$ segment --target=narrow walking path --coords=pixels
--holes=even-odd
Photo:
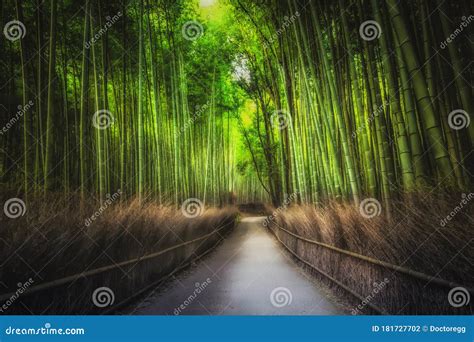
[[[260,224],[263,218],[259,217],[245,218],[221,245],[209,255],[198,262],[197,266],[171,280],[163,289],[151,294],[135,306],[131,314],[190,315],[323,315],[344,314],[343,309],[328,297],[326,293],[316,285],[282,249],[268,231]]]

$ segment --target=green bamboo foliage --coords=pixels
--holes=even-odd
[[[448,50],[451,59],[457,60],[453,65],[428,56],[421,60],[415,42],[425,41],[432,44],[432,33],[417,24],[428,6],[428,14],[438,10],[430,2],[422,1],[408,9],[416,11],[412,17],[401,15],[400,4],[395,1],[359,1],[354,4],[341,0],[337,4],[310,2],[306,8],[299,7],[297,1],[273,2],[267,6],[253,6],[236,0],[236,8],[246,8],[245,15],[265,50],[250,52],[248,58],[259,64],[277,66],[284,70],[288,67],[292,72],[282,72],[282,77],[275,78],[271,68],[267,73],[253,72],[255,87],[246,90],[263,98],[259,103],[264,116],[272,117],[272,110],[287,110],[292,124],[287,129],[292,152],[286,149],[286,134],[276,135],[282,143],[271,148],[263,147],[263,153],[272,156],[279,156],[276,161],[283,179],[290,172],[301,201],[318,202],[328,197],[351,198],[356,204],[359,198],[371,196],[382,200],[389,217],[392,199],[400,193],[419,191],[431,185],[437,186],[466,188],[471,181],[460,175],[460,165],[468,166],[461,156],[468,151],[456,139],[460,138],[472,141],[469,129],[454,131],[446,120],[450,108],[463,108],[469,110],[468,97],[472,98],[472,90],[466,88],[464,79],[453,80],[466,66],[466,62],[459,58],[459,48],[454,41]],[[455,76],[443,82],[445,89],[431,85],[433,77],[423,72],[427,64],[433,69],[436,61]],[[272,198],[278,198],[280,194],[288,195],[288,188],[283,185],[277,188],[269,173],[268,188]],[[362,27],[371,20],[376,21],[374,37],[366,37]],[[444,40],[450,31],[445,21],[442,34],[435,37],[435,42]],[[269,127],[262,135],[274,137],[276,127]],[[452,101],[445,95],[449,92],[457,93],[459,100]],[[432,45],[428,51],[436,51]]]
[[[8,0],[12,7],[4,6],[6,15],[24,22],[28,35],[19,41],[1,45],[2,97],[10,119],[16,106],[34,103],[15,126],[2,135],[0,165],[3,182],[28,193],[35,191],[79,191],[83,196],[96,195],[102,199],[120,188],[124,194],[137,195],[143,203],[149,200],[180,205],[187,198],[197,198],[209,205],[224,205],[235,194],[240,202],[263,200],[278,206],[290,197],[301,203],[323,203],[330,198],[357,203],[368,196],[380,199],[388,216],[397,195],[439,187],[468,189],[472,186],[473,134],[474,124],[453,128],[452,112],[457,110],[472,116],[472,91],[467,70],[472,50],[463,34],[442,48],[438,46],[455,30],[463,5],[422,0],[407,4],[393,0],[311,1],[304,7],[297,0],[279,1],[222,0],[206,13],[197,1],[140,0],[135,2],[85,1],[80,13],[73,2],[24,3]],[[370,23],[375,34],[363,30]],[[9,75],[19,75],[19,80],[10,80]]]
[[[44,184],[44,189],[49,190],[51,175],[50,177],[53,148],[52,133],[54,104],[53,103],[53,87],[55,83],[56,48],[56,7],[57,5],[55,0],[51,0],[51,7],[50,25],[49,50],[48,73],[47,103],[46,124],[46,136],[45,159]]]
[[[32,96],[38,105],[23,116],[22,171],[22,189],[27,193],[31,189],[58,190],[60,185],[68,190],[78,189],[85,196],[93,192],[101,199],[120,188],[122,193],[135,194],[142,200],[155,199],[162,203],[179,203],[192,196],[214,206],[229,202],[229,193],[236,192],[236,187],[245,184],[247,199],[265,196],[247,171],[248,177],[235,172],[238,145],[231,143],[238,131],[235,126],[235,114],[239,108],[234,107],[222,112],[218,102],[223,100],[217,92],[227,73],[219,71],[209,74],[210,91],[191,101],[188,86],[187,72],[189,56],[197,44],[183,36],[184,13],[181,19],[182,4],[171,5],[163,2],[141,1],[136,4],[124,5],[85,1],[82,19],[76,21],[81,28],[82,43],[75,47],[59,33],[68,23],[58,18],[56,0],[42,7],[50,12],[50,18],[37,17],[37,46],[47,41],[48,55],[47,64],[43,56],[38,56],[38,62],[35,66],[26,58],[26,40],[22,40],[18,52],[20,57],[18,67],[22,74],[22,86],[18,89],[23,107]],[[27,86],[34,70],[38,76],[36,89]],[[24,20],[20,3],[16,2],[15,16]],[[7,158],[2,158],[2,171],[9,169]],[[50,30],[47,35],[39,30],[47,24]],[[35,131],[31,132],[30,117],[35,119]],[[34,168],[30,166],[30,157],[34,155]],[[35,143],[33,153],[28,143]],[[9,144],[10,152],[16,148]],[[9,182],[14,182],[11,173]]]

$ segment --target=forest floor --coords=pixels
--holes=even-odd
[[[278,244],[277,240],[260,224],[264,217],[245,217],[227,239],[212,253],[203,259],[194,267],[176,277],[163,287],[149,294],[128,311],[129,314],[194,315],[332,315],[347,313],[347,309],[333,297],[324,286],[315,282],[314,278],[305,273]]]

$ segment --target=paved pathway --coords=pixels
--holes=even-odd
[[[130,313],[134,314],[169,315],[181,314],[186,315],[327,315],[344,314],[343,309],[327,296],[326,292],[318,287],[316,283],[300,269],[265,228],[261,224],[263,217],[246,217],[217,249],[199,261],[196,266],[170,280],[163,289],[151,294],[135,306]]]

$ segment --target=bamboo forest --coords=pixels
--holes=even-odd
[[[2,32],[0,39],[0,197],[4,212],[0,220],[0,298],[9,305],[1,307],[0,314],[31,313],[105,313],[95,297],[98,290],[106,287],[111,311],[118,302],[126,314],[132,314],[131,302],[139,312],[164,313],[167,302],[148,307],[138,303],[142,289],[219,244],[204,263],[231,249],[246,229],[282,246],[291,259],[344,303],[330,312],[342,314],[472,314],[473,275],[474,173],[473,75],[474,37],[473,2],[466,0],[110,0],[4,0],[0,5]],[[296,304],[303,290],[286,288]],[[18,298],[11,299],[19,283],[28,286]],[[213,280],[202,296],[212,296],[212,286],[225,286]],[[244,307],[230,314],[261,314]],[[259,290],[266,299],[277,285]],[[301,314],[293,304],[294,311],[279,311],[284,314]],[[268,315],[281,306],[269,304]],[[374,282],[383,287],[373,295]],[[210,303],[206,314],[217,314]]]

